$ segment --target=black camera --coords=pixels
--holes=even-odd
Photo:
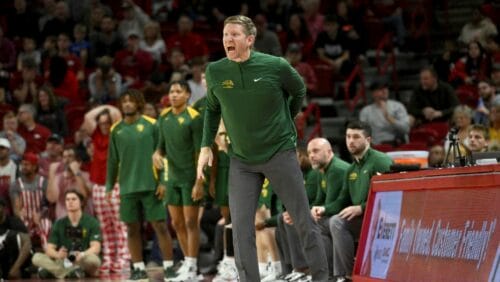
[[[65,236],[71,240],[71,245],[68,251],[68,260],[72,262],[76,262],[76,253],[79,252],[83,251],[82,248],[83,231],[80,227],[76,227],[68,226],[65,230]]]

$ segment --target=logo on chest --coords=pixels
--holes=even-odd
[[[144,125],[140,124],[139,123],[136,127],[136,128],[138,132],[142,132],[144,129]]]
[[[356,172],[352,172],[349,176],[349,180],[353,181],[357,179],[358,175]]]
[[[177,118],[179,124],[182,125],[185,121],[186,120],[182,117],[178,117],[180,118]]]
[[[234,82],[231,80],[224,80],[222,83],[222,87],[227,89],[231,89],[234,88]]]

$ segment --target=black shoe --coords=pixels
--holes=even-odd
[[[65,278],[72,279],[77,279],[84,278],[85,276],[83,271],[80,268],[76,268],[72,270],[67,274],[66,274]]]
[[[39,269],[38,272],[38,277],[41,279],[56,279],[56,278],[52,273],[45,269]]]
[[[145,270],[135,269],[133,269],[129,278],[127,281],[142,282],[146,282],[149,280],[147,274]]]

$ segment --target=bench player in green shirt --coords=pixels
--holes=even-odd
[[[209,64],[206,70],[207,90],[207,105],[205,117],[202,146],[198,163],[197,176],[203,178],[203,170],[206,165],[211,165],[213,157],[211,148],[222,115],[232,145],[230,149],[229,202],[231,218],[233,223],[233,235],[236,263],[239,273],[239,279],[243,282],[260,280],[256,253],[254,220],[258,199],[264,178],[268,178],[276,193],[286,207],[294,221],[305,250],[305,254],[311,267],[312,280],[325,282],[328,278],[328,267],[318,228],[311,217],[302,175],[296,156],[296,131],[293,120],[301,108],[306,89],[303,79],[285,59],[257,52],[252,50],[256,34],[256,28],[252,20],[245,16],[238,15],[229,17],[224,21],[223,36],[223,43],[227,58]]]
[[[388,172],[392,163],[392,159],[385,154],[376,150],[370,148],[371,134],[371,127],[365,123],[357,121],[352,121],[347,125],[346,134],[346,144],[349,151],[353,158],[353,163],[349,166],[345,172],[344,182],[340,191],[333,201],[329,201],[328,192],[326,202],[323,206],[312,207],[311,212],[313,217],[318,219],[324,216],[326,220],[331,235],[333,255],[333,276],[339,281],[349,281],[353,268],[355,251],[354,243],[359,237],[369,190],[371,177],[380,173]]]
[[[158,184],[156,172],[153,167],[151,156],[156,148],[158,132],[154,119],[141,115],[145,103],[143,94],[136,90],[128,90],[120,97],[119,104],[124,118],[112,126],[110,136],[108,152],[106,186],[106,192],[109,198],[114,185],[118,182],[120,189],[120,219],[127,225],[128,239],[128,244],[133,264],[130,281],[148,281],[142,256],[141,213],[145,219],[150,222],[157,236],[164,259],[165,274],[173,266],[171,240],[166,223],[166,212],[163,204],[164,188]]]
[[[171,277],[170,281],[184,281],[197,278],[197,259],[199,248],[199,239],[200,229],[198,217],[199,213],[199,203],[203,196],[203,179],[196,179],[196,163],[201,141],[202,127],[202,121],[199,113],[187,105],[191,92],[189,85],[184,81],[174,81],[169,86],[169,97],[171,106],[163,111],[158,119],[159,139],[153,159],[156,168],[165,170],[159,181],[166,187],[166,202],[172,220],[172,224],[175,230],[184,255],[184,260],[175,277]],[[164,166],[164,156],[167,161]]]

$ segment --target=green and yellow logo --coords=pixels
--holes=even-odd
[[[325,190],[327,185],[326,184],[326,180],[323,179],[321,182],[321,187],[324,191]]]
[[[179,117],[178,120],[179,124],[183,125],[182,124],[184,123],[185,119],[183,117]]]
[[[231,80],[226,80],[222,82],[222,87],[225,88],[229,89],[234,88],[234,82]]]
[[[357,179],[357,175],[358,176],[356,172],[352,172],[349,176],[349,180],[353,181]]]
[[[136,128],[138,132],[142,132],[144,129],[144,125],[140,124],[139,123],[136,127]]]

